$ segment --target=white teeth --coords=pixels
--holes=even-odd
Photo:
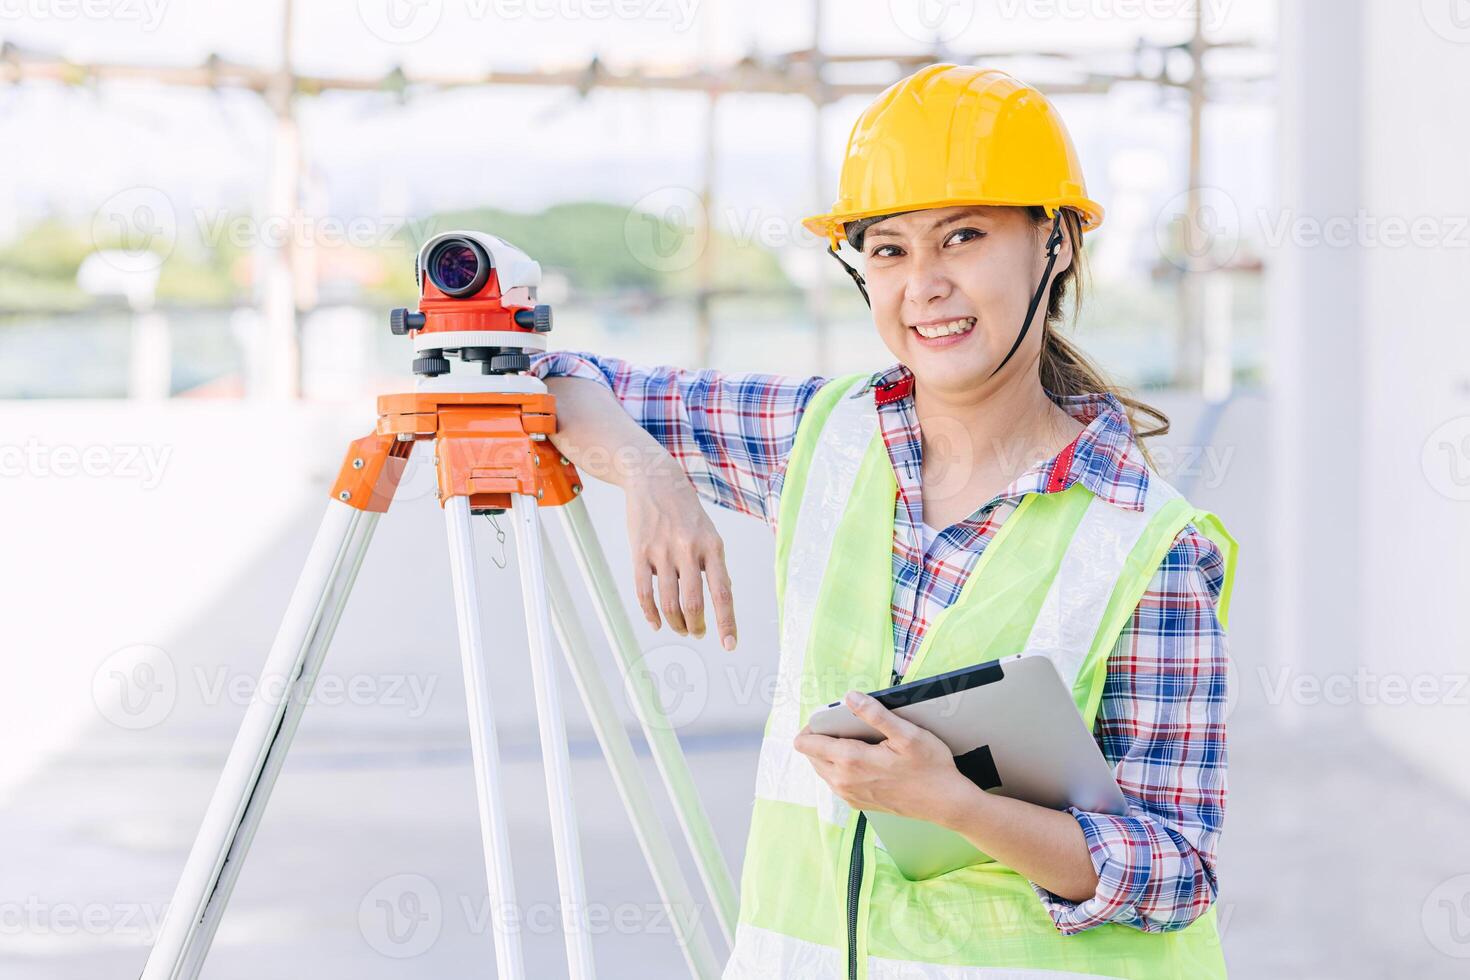
[[[972,317],[966,317],[938,324],[918,325],[914,327],[920,335],[928,339],[933,339],[945,336],[967,332],[974,327],[976,320]]]

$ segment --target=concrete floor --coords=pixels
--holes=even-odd
[[[431,498],[410,492],[383,522],[323,673],[338,691],[309,709],[204,971],[207,980],[288,976],[373,978],[493,976],[494,971],[441,521]],[[1264,424],[1258,399],[1232,405],[1214,439],[1243,449],[1222,477],[1190,495],[1224,515],[1244,548],[1231,632],[1239,698],[1230,719],[1230,799],[1220,864],[1220,914],[1231,974],[1241,977],[1455,977],[1467,974],[1470,839],[1463,831],[1465,803],[1366,734],[1352,709],[1281,704],[1272,693],[1263,495],[1254,492],[1270,475],[1250,436]],[[244,709],[242,696],[265,654],[322,508],[314,495],[292,508],[209,602],[197,605],[188,619],[151,632],[119,632],[114,643],[155,643],[173,677],[165,710],[147,727],[129,727],[97,700],[97,712],[0,799],[0,838],[8,842],[0,866],[0,976],[55,980],[137,975]],[[761,718],[760,681],[774,671],[774,608],[769,593],[770,535],[747,519],[717,513],[734,574],[742,641],[736,653],[638,626],[644,652],[678,699],[669,701],[707,807],[733,868],[743,847]],[[486,524],[478,541],[487,636],[494,638],[493,665],[530,976],[564,976],[562,942],[549,913],[556,899],[513,556],[501,570],[493,532]],[[564,676],[599,976],[615,978],[683,976],[682,958],[569,682]],[[589,499],[616,573],[627,567],[619,492],[596,486]],[[117,584],[141,603],[168,599],[145,577]]]

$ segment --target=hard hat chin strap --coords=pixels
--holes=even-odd
[[[1023,324],[1009,352],[990,377],[999,372],[1017,351],[1023,342],[1033,318],[1044,296],[1058,257],[1063,238],[1062,219],[1062,210],[1058,208],[1052,230],[1046,243],[1048,262],[1039,284],[1031,299]],[[871,303],[865,285],[865,279],[855,268],[844,260],[829,243],[827,250],[843,267],[854,281],[870,309]]]
[[[865,279],[856,269],[845,261],[833,247],[829,244],[826,251],[835,258],[843,267],[851,277],[857,286],[866,304],[871,308],[871,302],[865,287]]]
[[[1002,369],[1020,347],[1045,293],[1058,257],[1060,246],[1063,240],[1062,223],[1062,210],[1058,208],[1053,228],[1046,243],[1048,262],[1039,284],[1031,300],[1022,326],[1008,354],[992,373],[991,378]]]

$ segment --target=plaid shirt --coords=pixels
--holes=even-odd
[[[1125,817],[1069,810],[1083,830],[1100,883],[1093,898],[1073,903],[1032,884],[1060,932],[1071,934],[1112,922],[1151,932],[1181,929],[1206,911],[1216,896],[1215,858],[1226,798],[1226,638],[1215,612],[1225,570],[1219,549],[1190,523],[1180,532],[1111,652],[1094,734],[1130,806]],[[954,601],[988,542],[1026,493],[1057,492],[1080,480],[1087,489],[1113,506],[1141,510],[1149,477],[1121,403],[1112,395],[1050,396],[1087,429],[1057,456],[1032,467],[969,517],[943,530],[926,556],[921,547],[921,435],[911,391],[913,376],[903,364],[873,374],[866,387],[884,387],[877,395],[880,425],[898,485],[893,551],[895,672],[902,673],[936,615]],[[613,357],[558,350],[533,357],[531,374],[588,378],[608,386],[627,412],[677,459],[701,496],[720,506],[760,518],[774,528],[785,468],[803,410],[827,378],[638,367]]]

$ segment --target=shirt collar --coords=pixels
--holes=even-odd
[[[1124,406],[1115,395],[1108,392],[1062,395],[1046,390],[1049,398],[1087,428],[1080,434],[1067,463],[1067,470],[1057,489],[1062,490],[1079,481],[1096,496],[1120,508],[1136,511],[1143,510],[1148,486],[1149,472],[1136,441]],[[851,397],[880,397],[880,411],[885,396],[892,399],[888,404],[912,403],[914,375],[902,362],[874,373]],[[1067,455],[1063,453],[1035,467],[1016,482],[1025,485],[1031,473],[1038,475],[1037,486],[1045,489],[1051,469]]]

